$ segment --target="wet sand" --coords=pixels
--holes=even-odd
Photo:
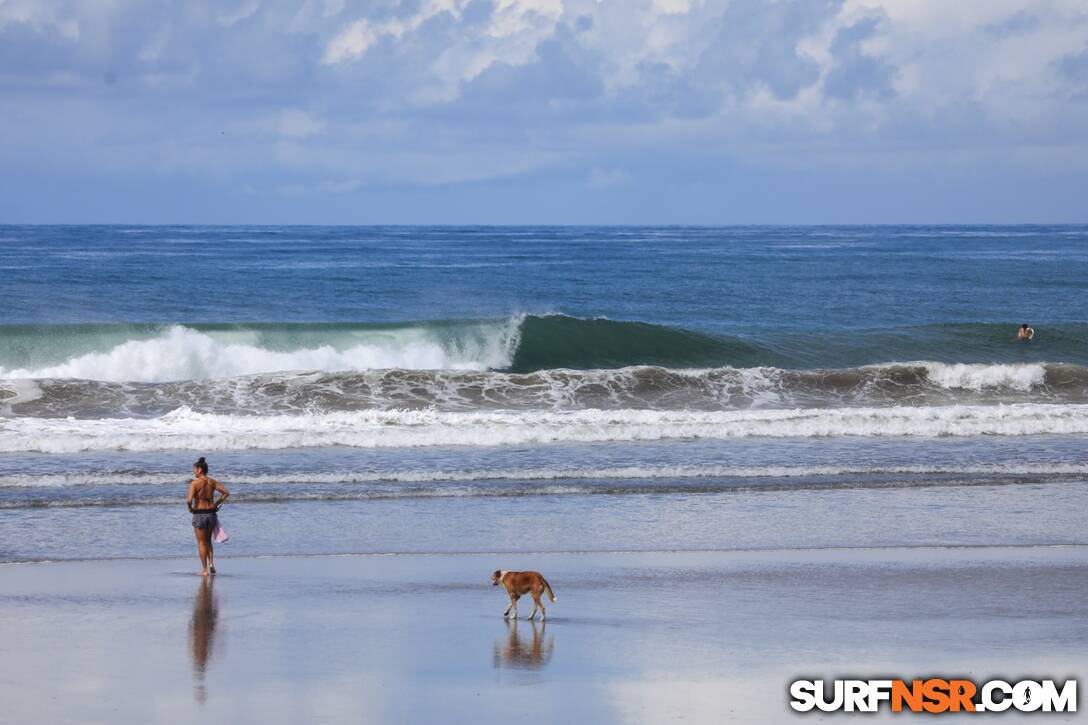
[[[220,575],[209,581],[196,575],[195,560],[161,559],[0,565],[0,698],[6,722],[219,723],[404,722],[776,722],[796,716],[787,704],[787,684],[796,677],[951,675],[1072,678],[1088,672],[1088,546],[843,549],[690,553],[398,555],[230,558],[228,546],[220,552]],[[502,620],[506,597],[487,582],[495,568],[544,571],[559,596],[546,625]],[[1078,715],[1051,714],[1046,721],[1062,722]]]

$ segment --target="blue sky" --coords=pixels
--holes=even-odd
[[[1088,187],[1088,8],[1082,0],[795,0],[218,0],[0,0],[0,222],[265,223],[696,223],[1087,222],[1085,191]]]

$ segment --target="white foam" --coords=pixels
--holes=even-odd
[[[0,388],[4,395],[0,400],[0,413],[10,415],[12,411],[12,406],[26,403],[40,399],[43,395],[43,391],[36,381],[27,379],[18,379],[5,382]]]
[[[1043,364],[969,364],[961,363],[951,364],[932,362],[921,363],[926,368],[928,380],[942,388],[978,391],[1001,388],[1028,391],[1045,383],[1046,370]]]
[[[72,378],[116,382],[161,382],[230,377],[299,370],[344,371],[396,368],[425,369],[483,370],[508,366],[517,344],[521,318],[515,317],[503,323],[481,323],[479,329],[456,340],[441,340],[436,331],[422,326],[352,333],[333,344],[283,351],[267,349],[256,344],[253,334],[230,332],[203,332],[179,325],[168,328],[155,338],[127,341],[103,352],[91,352],[73,357],[61,363],[33,368],[0,368],[0,379]]]
[[[183,408],[154,419],[56,419],[23,417],[0,419],[0,452],[36,451],[41,452],[276,449],[333,446],[364,448],[449,446],[500,446],[574,442],[641,441],[680,439],[722,439],[756,437],[805,438],[852,436],[1008,436],[1088,433],[1088,405],[1018,404],[1014,405],[718,411],[711,412],[631,410],[528,411],[520,412],[364,411],[265,416],[241,416],[199,413]]]
[[[808,477],[900,475],[1041,476],[1053,475],[1076,476],[1088,475],[1088,464],[1052,463],[1018,464],[1000,463],[989,465],[915,465],[897,466],[809,465],[730,466],[726,465],[693,465],[471,469],[455,470],[429,469],[374,471],[297,471],[286,473],[262,473],[232,472],[229,478],[230,485],[325,485],[408,484],[423,483],[581,480],[591,481],[640,480],[661,479],[674,480],[710,478],[715,479],[803,478]],[[56,488],[80,486],[157,485],[175,486],[187,480],[184,473],[126,472],[79,472],[59,474],[19,474],[0,477],[0,487]]]

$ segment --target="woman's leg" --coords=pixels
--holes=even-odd
[[[198,528],[194,527],[194,532],[198,548],[198,554],[200,559],[202,575],[207,575],[207,561],[208,557],[207,550],[207,545],[205,535],[205,529]]]
[[[206,534],[207,560],[207,569],[212,574],[216,574],[214,556],[214,527],[205,528]]]

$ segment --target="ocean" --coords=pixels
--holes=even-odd
[[[0,244],[0,561],[195,556],[184,499],[191,463],[202,454],[233,494],[223,514],[236,554],[591,551],[1082,544],[1088,457],[1088,226],[606,227],[400,227],[2,226]],[[1029,343],[1014,340],[1021,322],[1037,330]]]

